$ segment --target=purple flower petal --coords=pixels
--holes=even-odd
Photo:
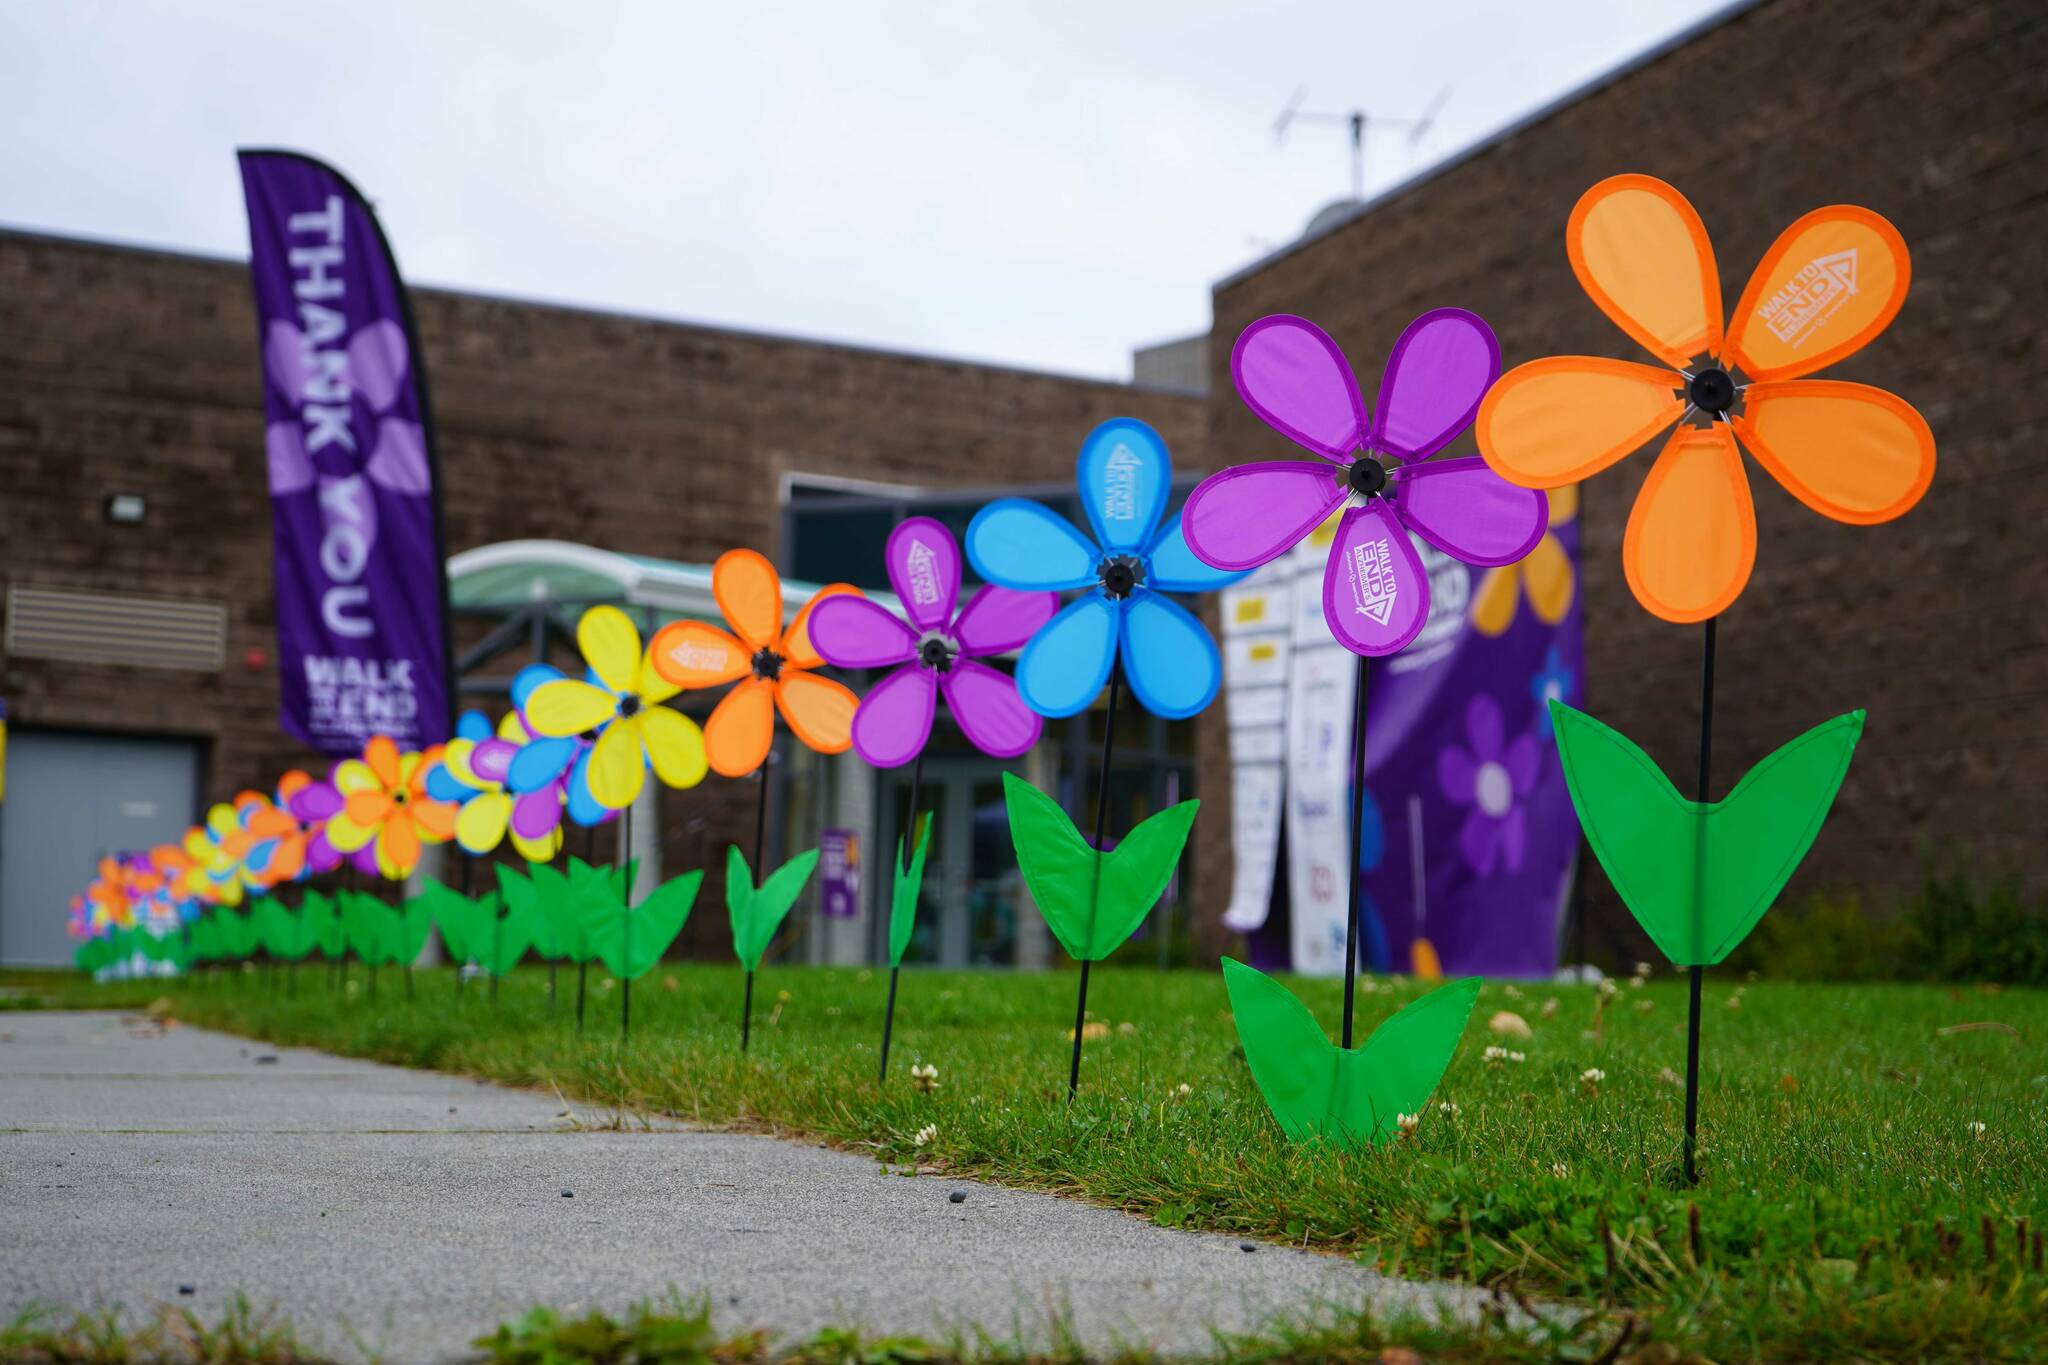
[[[364,468],[373,481],[391,491],[410,496],[423,496],[431,491],[432,484],[422,429],[414,423],[393,417],[384,417],[379,423],[375,446]]]
[[[1507,871],[1511,872],[1520,871],[1525,848],[1526,822],[1525,812],[1522,807],[1516,805],[1498,822],[1500,851]]]
[[[870,599],[852,594],[839,594],[825,598],[813,608],[807,625],[813,646],[826,661],[841,668],[883,667],[906,662],[916,657],[918,635],[895,616]]]
[[[265,439],[270,491],[273,496],[300,493],[311,487],[315,476],[314,468],[304,449],[302,433],[298,423],[288,421],[270,424],[266,429]]]
[[[1519,799],[1528,796],[1536,785],[1541,751],[1534,737],[1526,733],[1518,736],[1507,745],[1503,760],[1515,796]]]
[[[1445,798],[1458,805],[1469,805],[1474,802],[1477,782],[1477,762],[1467,750],[1452,743],[1440,749],[1437,756],[1437,774],[1440,790]]]
[[[1021,592],[989,585],[978,590],[951,625],[950,632],[965,656],[976,656],[1005,653],[1022,647],[1059,609],[1059,596],[1050,592]]]
[[[935,711],[937,685],[934,671],[911,663],[896,670],[870,690],[857,708],[852,725],[853,746],[864,761],[875,767],[897,767],[910,761],[921,751],[929,737]]]
[[[1504,720],[1498,703],[1487,693],[1475,693],[1468,703],[1466,721],[1467,736],[1475,757],[1481,763],[1497,761],[1501,758],[1504,739]]]
[[[1468,813],[1461,827],[1459,838],[1460,849],[1465,861],[1477,873],[1485,875],[1491,872],[1500,850],[1503,822],[1487,815],[1475,808]]]
[[[1246,328],[1234,345],[1231,361],[1232,381],[1245,402],[1262,420],[1290,439],[1333,460],[1345,461],[1364,444],[1369,423],[1362,397],[1350,367],[1333,339],[1305,318],[1283,314],[1261,318]]]
[[[1012,677],[996,669],[963,657],[939,681],[954,720],[972,744],[989,755],[1007,759],[1023,754],[1037,742],[1042,729],[1043,719],[1023,703]]]
[[[1436,452],[1470,424],[1487,390],[1501,372],[1500,347],[1488,325],[1475,314],[1459,308],[1440,308],[1419,316],[1403,331],[1390,356],[1379,393],[1374,445],[1409,459],[1421,459]]]
[[[1394,472],[1394,493],[1404,522],[1436,548],[1469,564],[1487,567],[1516,562],[1531,552],[1548,527],[1548,500],[1544,491],[1517,487],[1504,481],[1477,456],[1405,466]]]
[[[1338,641],[1356,653],[1371,657],[1393,654],[1406,646],[1421,629],[1428,616],[1430,584],[1403,525],[1386,500],[1375,498],[1363,507],[1346,511],[1332,546],[1324,577],[1323,600],[1324,615]]]
[[[279,392],[294,408],[303,401],[306,373],[303,335],[298,327],[285,320],[277,319],[270,323],[264,342],[265,369]]]
[[[348,351],[351,377],[355,386],[373,410],[380,414],[387,412],[396,404],[408,365],[408,350],[403,329],[389,318],[370,323],[358,331],[348,342]]]
[[[1196,558],[1220,569],[1245,570],[1267,563],[1294,546],[1342,503],[1347,491],[1340,474],[1321,461],[1276,461],[1230,467],[1204,480],[1188,497],[1181,514],[1182,533]]]
[[[303,822],[324,821],[340,811],[346,803],[341,794],[331,783],[314,781],[301,786],[288,801],[288,808],[293,816]]]
[[[477,777],[487,782],[503,784],[506,780],[513,760],[521,750],[521,746],[507,740],[492,738],[476,742],[469,756],[469,767]]]
[[[542,838],[559,826],[562,813],[562,802],[558,787],[552,785],[519,797],[514,804],[510,819],[510,826],[514,833],[524,839],[533,840]]]
[[[912,626],[919,631],[941,629],[951,620],[957,600],[961,574],[961,557],[957,543],[942,524],[927,516],[908,518],[891,531],[885,550],[885,565],[890,581]]]

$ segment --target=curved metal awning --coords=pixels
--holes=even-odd
[[[620,553],[565,541],[534,539],[509,541],[479,547],[451,556],[447,563],[451,604],[457,611],[475,614],[514,613],[547,602],[581,607],[602,601],[646,609],[657,616],[719,621],[721,614],[711,589],[712,566]],[[821,585],[784,578],[782,585],[784,620],[790,619]],[[868,596],[900,615],[899,605],[891,593],[868,592]]]

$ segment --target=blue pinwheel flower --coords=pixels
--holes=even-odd
[[[586,828],[609,822],[617,814],[595,800],[588,781],[593,745],[585,736],[553,737],[538,735],[525,720],[525,709],[531,694],[543,684],[560,680],[566,675],[550,665],[538,664],[524,666],[511,682],[510,692],[521,740],[508,765],[505,779],[507,790],[522,797],[554,789],[571,822]]]
[[[1076,468],[1080,497],[1095,537],[1091,540],[1057,512],[1033,500],[1003,497],[979,510],[967,529],[964,548],[977,573],[989,583],[1021,591],[1088,589],[1040,629],[1022,650],[1017,669],[1018,694],[1037,713],[1054,718],[1076,715],[1091,704],[1120,660],[1134,697],[1150,712],[1172,720],[1193,716],[1212,701],[1221,683],[1221,658],[1211,635],[1193,615],[1165,594],[1211,591],[1243,579],[1245,572],[1216,570],[1195,558],[1185,542],[1178,513],[1161,524],[1171,484],[1171,461],[1163,438],[1143,421],[1115,417],[1095,428],[1082,443]]]

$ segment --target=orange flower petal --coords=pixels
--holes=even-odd
[[[713,566],[712,590],[726,621],[750,651],[774,645],[781,633],[782,617],[781,583],[776,569],[764,556],[750,549],[734,549],[720,556]]]
[[[709,766],[724,777],[740,777],[754,772],[766,758],[773,743],[773,686],[761,679],[749,678],[740,682],[719,702],[703,728]]]
[[[1748,581],[1756,555],[1756,531],[1751,497],[1734,436],[1724,423],[1707,428],[1681,426],[1661,452],[1636,500],[1624,534],[1623,561],[1626,578],[1638,601],[1655,616],[1677,623],[1700,622],[1718,614],[1734,602]]]
[[[656,674],[670,684],[684,690],[709,687],[733,681],[748,674],[752,653],[729,633],[699,621],[676,621],[662,627],[654,636],[649,648],[649,659]]]
[[[388,879],[396,880],[408,875],[419,859],[421,848],[420,838],[412,819],[406,812],[395,813],[384,825],[376,841],[376,855],[380,871]]]
[[[1788,379],[1816,371],[1862,348],[1886,327],[1901,307],[1910,281],[1910,259],[1904,240],[1892,224],[1874,212],[1852,205],[1833,205],[1810,212],[1791,225],[1768,250],[1745,289],[1729,325],[1728,356],[1751,380]]]
[[[824,661],[811,642],[808,631],[809,618],[817,605],[828,597],[847,594],[861,595],[860,589],[848,582],[822,586],[801,608],[784,636],[781,652],[788,661],[800,668],[812,668],[820,666]]]
[[[1698,213],[1674,187],[1652,177],[1630,173],[1601,181],[1586,192],[1574,207],[1566,229],[1567,251],[1573,271],[1594,303],[1636,341],[1673,366],[1684,366],[1694,356],[1719,353],[1722,341],[1720,284],[1712,247]]]
[[[1521,594],[1519,563],[1486,568],[1472,597],[1469,614],[1472,625],[1483,636],[1496,637],[1504,633],[1513,621]]]
[[[366,746],[364,753],[364,760],[385,790],[395,789],[400,784],[400,762],[399,751],[395,743],[389,736],[380,734],[372,737]]]
[[[1508,372],[1487,392],[1473,427],[1482,454],[1495,473],[1520,486],[1547,489],[1576,483],[1610,466],[1679,418],[1684,409],[1676,391],[1680,380],[1671,372],[1628,362],[1593,357],[1557,356],[1525,363]]]
[[[417,800],[409,803],[410,812],[423,838],[430,842],[446,842],[453,837],[459,807],[454,803],[431,800]]]
[[[1544,535],[1521,565],[1524,586],[1533,612],[1544,624],[1555,625],[1563,620],[1575,596],[1575,575],[1570,557],[1554,535]]]
[[[1935,440],[1925,420],[1907,403],[1882,389],[1840,381],[1784,380],[1751,384],[1743,412],[1732,419],[1734,430],[1758,461],[1802,502],[1823,515],[1852,524],[1877,524],[1900,516],[1918,502],[1931,483],[1935,464]]]
[[[381,792],[357,792],[346,797],[344,809],[350,821],[361,827],[374,829],[385,819],[394,804],[391,797]]]
[[[851,723],[859,699],[842,684],[806,671],[786,669],[775,685],[776,701],[786,723],[799,740],[812,749],[825,754],[844,753],[851,745]]]

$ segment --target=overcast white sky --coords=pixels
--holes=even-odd
[[[726,3],[327,0],[323,3],[0,0],[0,223],[238,257],[248,246],[232,150],[239,145],[291,146],[333,160],[376,201],[410,281],[1109,377],[1127,377],[1131,346],[1208,327],[1210,283],[1296,235],[1317,206],[1348,191],[1348,145],[1342,128],[1300,125],[1276,145],[1273,119],[1299,86],[1310,110],[1410,117],[1451,88],[1435,128],[1417,148],[1390,131],[1368,146],[1367,193],[1473,142],[1724,4],[1724,0],[1580,0],[1534,5],[1451,0],[1217,3],[1163,0]]]

